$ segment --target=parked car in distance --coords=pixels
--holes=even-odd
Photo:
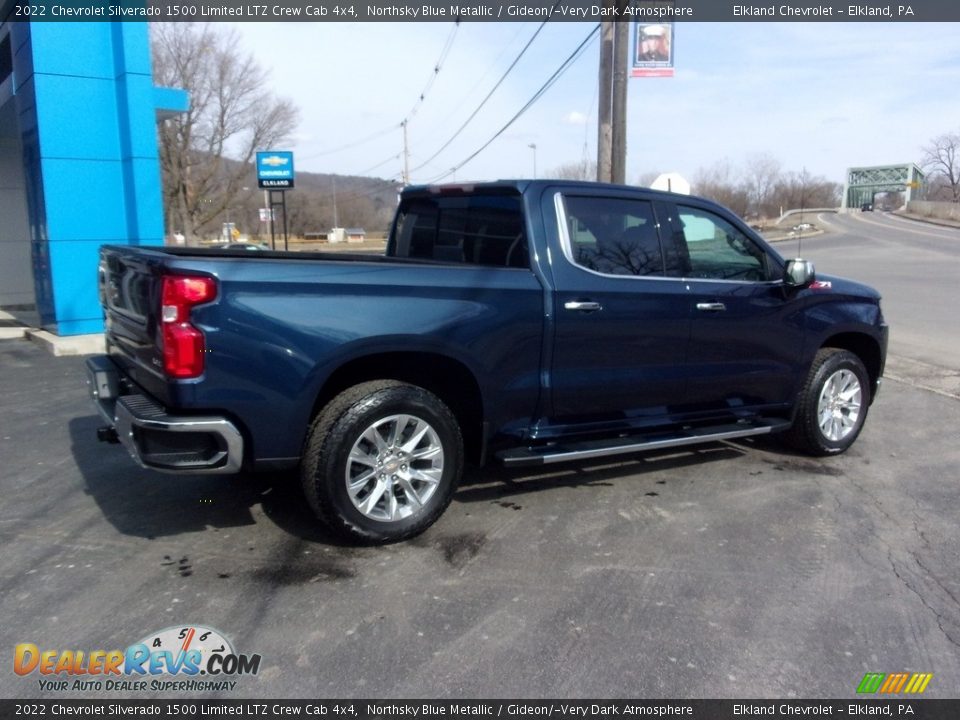
[[[248,250],[253,251],[270,250],[269,246],[265,244],[261,244],[244,242],[231,242],[229,243],[219,244],[211,247],[223,250]]]

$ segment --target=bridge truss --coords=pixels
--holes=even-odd
[[[906,201],[913,199],[913,192],[920,188],[924,180],[924,173],[914,164],[852,168],[848,168],[844,189],[842,207],[844,209],[851,208],[858,209],[865,203],[873,204],[875,194],[883,192],[904,192]]]

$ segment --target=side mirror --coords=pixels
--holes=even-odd
[[[789,287],[801,288],[809,286],[815,279],[815,271],[814,264],[810,261],[799,259],[793,259],[788,261],[785,269],[784,278],[784,284]]]

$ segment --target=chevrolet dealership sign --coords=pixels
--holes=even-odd
[[[292,151],[264,151],[256,153],[256,162],[258,186],[264,189],[289,189],[294,187],[294,163]]]

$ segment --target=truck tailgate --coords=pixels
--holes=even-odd
[[[162,357],[157,335],[163,261],[162,254],[135,247],[129,248],[106,246],[101,249],[98,278],[100,301],[105,310],[105,329],[108,352],[112,359],[139,385],[161,400],[166,400],[167,383],[162,372]]]

